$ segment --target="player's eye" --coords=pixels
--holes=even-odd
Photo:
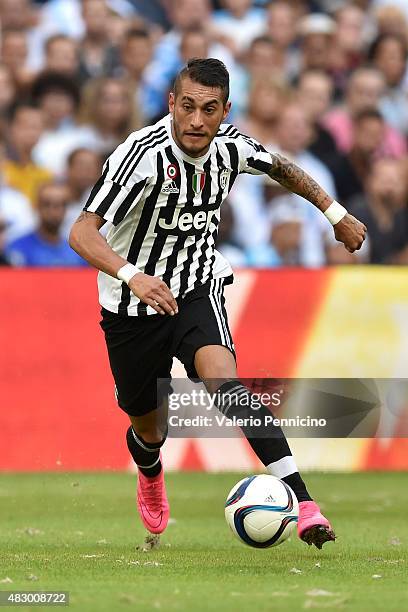
[[[187,111],[190,111],[192,109],[191,105],[187,104],[183,104],[183,109]]]
[[[208,114],[212,114],[214,111],[215,110],[214,107],[210,107],[206,108],[206,113]]]

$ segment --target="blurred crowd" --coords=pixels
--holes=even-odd
[[[294,160],[368,227],[368,239],[359,253],[351,254],[335,241],[331,227],[323,215],[300,197],[290,194],[268,178],[241,175],[223,208],[217,247],[237,266],[268,267],[300,265],[310,267],[354,263],[408,264],[408,0],[47,0],[0,0],[0,264],[20,266],[80,266],[86,264],[70,249],[66,237],[101,172],[103,161],[130,133],[167,115],[167,98],[176,74],[189,57],[218,57],[230,71],[232,108],[229,121],[272,151],[277,151]]]

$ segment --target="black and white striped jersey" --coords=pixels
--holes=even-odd
[[[267,172],[271,162],[270,154],[257,142],[242,134],[232,125],[223,124],[206,154],[199,158],[188,157],[177,145],[172,136],[170,114],[159,122],[131,134],[113,153],[105,163],[102,175],[94,187],[84,208],[99,215],[113,224],[106,237],[112,249],[147,274],[161,277],[175,296],[183,296],[197,286],[210,280],[229,276],[232,272],[230,265],[215,248],[221,204],[228,194],[238,174],[242,172],[257,174]],[[126,284],[100,271],[98,278],[99,300],[101,305],[109,311],[125,315],[137,316],[156,313],[151,307],[144,304],[131,292]]]

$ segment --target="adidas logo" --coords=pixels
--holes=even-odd
[[[169,180],[164,182],[161,189],[161,193],[166,194],[177,193],[178,195],[179,191],[179,188],[178,188],[173,180]]]
[[[274,498],[272,494],[271,494],[267,496],[264,501],[266,502],[275,503],[276,503],[276,499]]]

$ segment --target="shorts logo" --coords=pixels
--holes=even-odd
[[[170,179],[164,182],[161,189],[161,193],[166,195],[171,194],[179,194],[179,189],[174,181]]]
[[[179,172],[178,167],[174,164],[170,164],[167,168],[167,175],[169,179],[173,180],[178,176]]]
[[[201,192],[204,187],[206,179],[206,173],[202,171],[198,171],[193,175],[192,180],[192,186],[195,193],[197,195]]]
[[[229,181],[229,179],[231,171],[229,169],[225,169],[221,171],[220,176],[220,185],[222,190],[225,190]]]

